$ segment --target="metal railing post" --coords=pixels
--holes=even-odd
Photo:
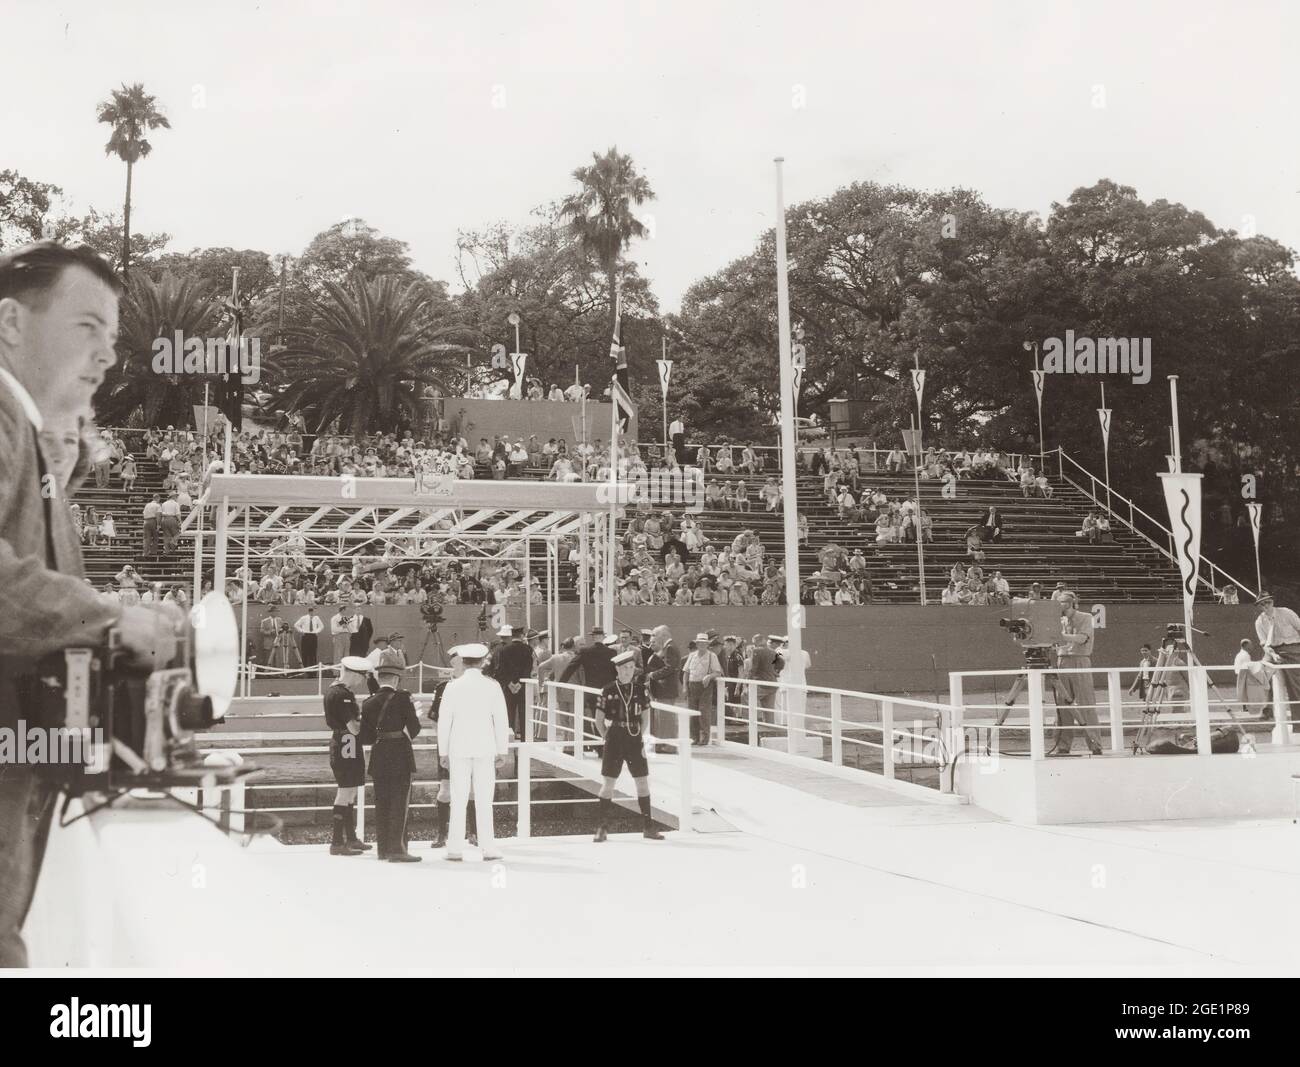
[[[1120,673],[1118,669],[1109,669],[1107,673],[1110,722],[1110,733],[1111,751],[1118,754],[1124,750],[1124,731],[1122,694],[1120,678]]]
[[[955,673],[950,673],[950,708],[948,712],[946,729],[940,731],[947,736],[941,737],[941,743],[954,760],[963,747],[964,735],[963,727],[964,693],[963,677]],[[955,774],[945,784],[941,767],[939,791],[943,793],[953,792],[955,785]],[[944,718],[941,714],[941,724]]]
[[[554,686],[548,683],[546,688],[547,696],[547,729],[546,740],[550,743],[554,743],[557,739],[558,694]]]
[[[717,744],[721,745],[725,738],[726,692],[726,681],[721,677],[716,680],[716,698],[715,702],[716,710]]]
[[[893,779],[895,775],[894,752],[894,706],[892,700],[884,700],[881,706],[881,728],[883,763],[883,772],[886,779]]]
[[[519,744],[516,751],[517,761],[517,836],[518,840],[528,840],[531,836],[531,742],[525,741]]]
[[[1208,678],[1205,666],[1195,665],[1189,671],[1189,681],[1190,697],[1195,725],[1197,752],[1198,756],[1205,757],[1212,756],[1209,713]]]
[[[583,758],[584,752],[585,712],[585,692],[581,689],[574,689],[574,756],[579,759]]]
[[[750,681],[748,687],[748,745],[757,747],[758,743],[758,723],[757,682]]]
[[[366,787],[364,782],[358,787],[357,806],[357,834],[359,839],[364,841],[365,837],[365,819],[366,797]]]
[[[1292,730],[1290,722],[1290,707],[1287,700],[1287,688],[1282,669],[1273,673],[1271,683],[1273,712],[1275,723],[1271,737],[1273,743],[1279,745],[1291,744],[1292,739]]]
[[[831,693],[831,761],[834,766],[842,766],[843,759],[842,738],[842,715],[841,694],[837,691]]]
[[[531,741],[536,733],[535,724],[537,701],[537,681],[531,677],[524,680],[525,706],[525,726],[527,733],[525,740]]]
[[[679,764],[679,831],[690,832],[693,828],[691,800],[692,796],[691,767],[691,747],[689,737],[689,713],[679,708],[677,712],[678,727],[677,732],[677,741]]]
[[[1032,761],[1042,761],[1045,757],[1043,705],[1043,670],[1031,668],[1028,672],[1028,697],[1030,740],[1030,757]]]

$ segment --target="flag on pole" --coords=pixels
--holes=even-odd
[[[913,369],[911,372],[913,388],[919,410],[922,404],[924,386],[926,371],[922,369]]]
[[[515,398],[522,398],[525,378],[525,373],[528,357],[528,353],[515,352],[510,354],[511,365],[514,377],[511,389],[511,396]]]
[[[1262,519],[1262,504],[1258,502],[1248,502],[1246,505],[1249,517],[1256,553],[1259,550],[1260,542]]]
[[[610,348],[610,358],[618,361],[623,352],[620,344],[621,322],[621,287],[616,280],[615,291],[615,313],[612,338]]]
[[[674,361],[666,359],[656,360],[663,397],[666,400]]]
[[[615,414],[620,432],[625,431],[631,418],[636,414],[635,404],[617,376],[611,377],[610,394],[611,401],[615,409]]]
[[[800,366],[793,366],[793,394],[796,407],[800,396],[802,381],[804,374],[804,367]]]
[[[1111,409],[1102,407],[1097,409],[1103,438],[1104,448],[1108,449],[1109,435],[1111,420]]]
[[[1031,371],[1038,404],[1041,409],[1046,372],[1040,369],[1036,369]]]
[[[1171,472],[1160,474],[1165,499],[1169,514],[1175,554],[1180,569],[1185,621],[1190,625],[1197,585],[1200,557],[1201,527],[1201,475],[1196,473]]]

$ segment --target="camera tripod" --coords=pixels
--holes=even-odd
[[[995,726],[1001,727],[1008,716],[1020,692],[1028,686],[1028,670],[1050,670],[1051,664],[1048,652],[1052,645],[1021,645],[1026,665],[1026,673],[1016,675]],[[1048,689],[1049,677],[1045,676],[1044,692]]]
[[[434,665],[440,667],[447,667],[447,660],[439,632],[437,627],[426,625],[426,635],[416,658],[416,662],[424,662],[425,652],[432,641],[436,658]]]
[[[1182,673],[1187,695],[1187,705],[1190,710],[1190,668],[1202,665],[1184,636],[1172,633],[1161,646],[1143,706],[1141,725],[1131,747],[1134,755],[1149,752],[1152,733],[1156,730],[1159,713],[1183,702],[1170,700],[1171,693],[1180,688],[1177,684],[1171,685],[1168,679]],[[1249,743],[1248,738],[1232,711],[1231,704],[1225,700],[1212,678],[1206,673],[1207,684],[1226,711],[1238,735]]]

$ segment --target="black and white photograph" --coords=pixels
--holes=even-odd
[[[162,1028],[233,987],[188,994],[169,978],[692,977],[1086,978],[1069,1028],[1083,1043],[1251,1041],[1281,1019],[1230,979],[1300,974],[1300,139],[1300,8],[1284,0],[994,3],[355,0],[0,3],[0,973],[34,999],[33,1034],[167,1050]],[[891,983],[877,1025],[926,1034],[933,989]],[[1026,983],[1001,1024],[1052,1027],[1069,995]],[[972,984],[936,1010],[937,1035],[983,1019],[991,987]]]

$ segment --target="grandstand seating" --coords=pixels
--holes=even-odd
[[[922,506],[932,518],[934,541],[925,545],[927,599],[938,602],[953,563],[968,563],[964,534],[992,503],[1000,509],[1004,531],[1002,542],[986,546],[985,573],[1000,570],[1017,596],[1036,580],[1047,589],[1062,580],[1086,600],[1161,601],[1178,600],[1178,574],[1170,560],[1144,540],[1115,522],[1111,542],[1091,545],[1076,536],[1084,514],[1096,507],[1083,493],[1054,477],[1052,499],[1024,499],[1017,485],[1006,479],[964,478],[954,499],[943,498],[941,482],[921,481]],[[134,493],[126,494],[115,475],[109,488],[97,489],[91,479],[74,497],[81,506],[112,511],[119,535],[112,545],[85,548],[86,573],[101,589],[129,561],[146,581],[190,584],[193,570],[193,537],[185,537],[172,556],[151,560],[142,559],[142,509],[150,494],[159,490],[164,474],[158,462],[138,457],[138,478]],[[819,569],[818,549],[833,541],[849,552],[862,547],[877,602],[916,603],[920,594],[915,543],[876,545],[874,525],[842,518],[824,499],[822,477],[801,473],[798,479],[800,507],[808,522],[810,542],[799,551],[801,576],[806,578]],[[752,510],[748,513],[710,508],[695,516],[708,538],[721,548],[743,530],[752,528],[768,553],[779,553],[783,535],[781,513],[768,513],[752,492],[762,484],[761,477],[709,474],[709,479],[744,481],[751,487]],[[862,476],[862,486],[882,489],[891,500],[909,498],[916,492],[911,474],[870,471]],[[561,568],[562,599],[574,599],[575,568],[565,563]],[[280,529],[309,516],[314,508],[288,510],[277,525]],[[391,530],[409,529],[421,519],[418,513],[392,525]],[[330,543],[330,527],[322,522],[314,536]],[[534,560],[532,574],[544,580],[544,560]],[[543,479],[546,470],[530,467],[524,478]],[[357,550],[359,542],[350,542],[332,563]],[[472,529],[486,530],[493,522],[487,518]],[[668,508],[680,520],[681,506]]]

